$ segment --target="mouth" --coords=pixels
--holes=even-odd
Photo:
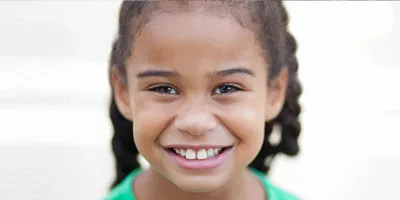
[[[189,160],[195,160],[195,159],[199,160],[210,159],[215,157],[219,155],[229,148],[231,148],[231,146],[229,147],[207,148],[196,149],[186,148],[169,148],[167,149],[168,151],[173,153],[178,156],[180,156]]]
[[[216,147],[202,147],[198,148],[184,147],[178,147],[164,148],[168,155],[174,162],[176,164],[180,167],[186,169],[192,169],[201,170],[217,168],[219,166],[223,163],[231,151],[233,147],[234,146]]]

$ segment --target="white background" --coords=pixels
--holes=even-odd
[[[107,64],[111,43],[117,27],[118,1],[53,2],[49,1],[0,1],[0,199],[48,200],[53,199],[77,200],[99,199],[106,193],[113,176],[113,160],[110,149],[111,129],[107,111],[109,89],[107,79]],[[376,199],[400,199],[399,188],[400,170],[400,78],[400,2],[319,2],[291,1],[286,3],[291,19],[290,28],[298,41],[299,47],[300,76],[304,89],[302,98],[303,110],[302,116],[303,130],[300,140],[302,151],[297,158],[278,157],[271,172],[271,179],[278,185],[306,199],[312,200],[355,199],[371,200]]]

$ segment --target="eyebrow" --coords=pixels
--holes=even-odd
[[[147,70],[137,73],[137,78],[155,77],[164,77],[179,76],[179,74],[178,73],[174,71],[160,70]]]
[[[255,73],[249,69],[242,67],[235,67],[237,68],[232,68],[224,70],[219,71],[218,70],[216,74],[220,76],[227,76],[235,74],[247,74],[253,76],[255,76]]]
[[[137,78],[156,77],[173,77],[180,76],[178,72],[174,71],[164,70],[158,70],[150,69],[148,70],[147,70],[137,73]],[[223,77],[235,74],[246,74],[248,75],[255,76],[255,73],[249,69],[242,67],[235,67],[237,68],[232,68],[218,71],[215,73],[211,73],[208,75],[213,76],[217,75]]]

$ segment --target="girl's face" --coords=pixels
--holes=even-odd
[[[286,74],[284,70],[273,83],[271,87],[267,87],[267,66],[253,31],[243,27],[232,17],[220,18],[205,12],[198,11],[175,14],[156,14],[143,26],[132,47],[132,54],[126,61],[127,85],[119,81],[115,72],[113,80],[116,98],[119,108],[126,118],[134,121],[134,141],[139,151],[149,162],[152,168],[163,177],[185,191],[211,191],[226,184],[244,170],[258,153],[263,143],[265,122],[278,114],[283,103],[286,84]]]

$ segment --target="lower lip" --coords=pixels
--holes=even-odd
[[[205,170],[214,169],[220,166],[225,160],[230,153],[233,147],[228,147],[230,148],[226,148],[223,152],[212,158],[200,160],[196,159],[190,160],[176,154],[167,150],[165,150],[170,158],[180,167],[184,169],[191,170]]]

